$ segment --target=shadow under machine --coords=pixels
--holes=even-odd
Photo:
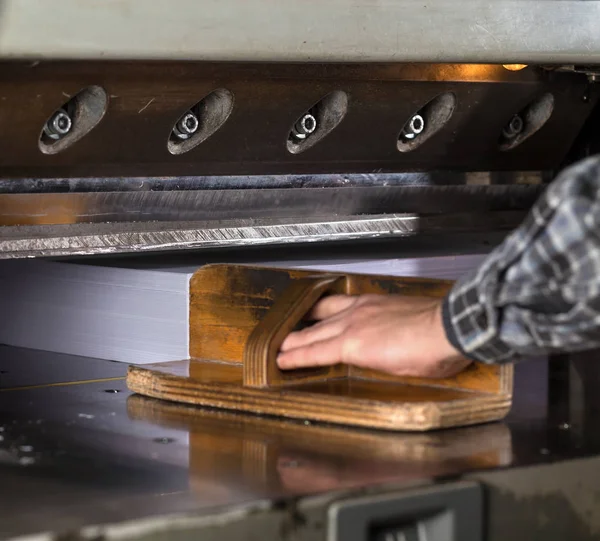
[[[489,253],[522,219],[559,170],[600,150],[600,4],[593,2],[500,1],[487,3],[407,2],[181,2],[45,2],[0,1],[0,274],[30,260],[100,266],[214,263],[241,264],[259,261],[375,261],[393,258],[449,258]],[[466,426],[416,433],[407,420],[338,423],[347,402],[330,402],[304,418],[314,405],[284,388],[291,405],[284,417],[239,413],[243,408],[273,414],[254,389],[227,402],[215,389],[204,389],[210,409],[151,397],[170,397],[155,381],[149,397],[131,393],[126,383],[127,363],[4,344],[0,352],[0,531],[3,539],[38,534],[86,539],[194,538],[418,541],[505,539],[596,539],[600,532],[595,500],[600,483],[597,388],[600,378],[592,353],[565,358],[535,359],[495,376],[499,394],[512,385],[510,411],[501,421],[478,424],[490,402],[482,401]],[[226,281],[219,298],[247,296],[262,316],[264,307],[247,291],[280,282],[263,272],[259,278]],[[230,362],[242,356],[248,323],[238,314],[240,333],[223,335],[221,347],[233,346]],[[461,393],[481,392],[482,374],[461,380]],[[455,425],[452,408],[438,411],[433,428]],[[243,373],[248,388],[257,388],[272,372]],[[30,299],[26,291],[14,290],[10,298]],[[37,277],[34,291],[43,291],[46,277]],[[210,311],[191,300],[190,327],[194,310]],[[202,357],[213,358],[204,344]]]

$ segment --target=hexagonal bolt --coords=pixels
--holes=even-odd
[[[509,122],[504,128],[502,132],[503,137],[507,139],[513,139],[523,132],[524,126],[524,122],[521,116],[517,114],[513,116]]]
[[[292,134],[296,139],[303,140],[316,131],[317,127],[317,122],[316,117],[309,113],[304,114],[293,127]]]
[[[189,111],[181,117],[176,124],[173,130],[173,135],[179,139],[184,140],[188,139],[195,133],[196,133],[199,127],[199,119],[193,112]]]
[[[409,121],[403,129],[402,134],[402,138],[409,140],[414,139],[418,135],[424,131],[425,127],[425,119],[419,114],[415,114]]]
[[[72,120],[69,114],[65,110],[61,109],[53,114],[44,127],[44,132],[47,137],[56,140],[60,139],[69,133],[72,127]]]

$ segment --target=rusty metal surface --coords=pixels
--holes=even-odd
[[[555,72],[533,67],[511,72],[499,65],[443,64],[257,64],[190,62],[4,62],[0,68],[0,177],[14,178],[99,177],[350,173],[447,170],[462,171],[548,171],[559,166],[598,99],[598,85],[590,85],[584,75]],[[167,144],[175,122],[188,110],[216,89],[225,89],[233,95],[233,111],[214,134],[184,154],[171,154]],[[290,151],[286,145],[290,130],[298,118],[334,91],[347,95],[347,107],[339,124],[318,141],[321,127],[314,133],[315,144],[301,152]],[[72,133],[94,127],[88,133],[78,132],[67,145],[67,136],[52,153],[40,141],[43,126],[52,114],[84,89],[103,87],[108,103],[88,102],[74,113]],[[453,96],[454,109],[437,133],[409,152],[398,147],[398,137],[407,121],[440,95]],[[548,121],[528,139],[509,151],[502,151],[499,139],[505,125],[516,114],[549,93],[554,107]],[[339,105],[323,106],[323,131],[326,117]],[[93,90],[80,99],[95,99],[99,91]],[[200,124],[212,122],[209,110]]]

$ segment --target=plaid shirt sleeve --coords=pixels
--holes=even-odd
[[[562,172],[538,200],[520,227],[489,255],[480,267],[456,282],[443,304],[443,322],[449,341],[469,359],[486,363],[515,362],[527,356],[557,352],[571,352],[600,347],[600,155],[578,163]]]

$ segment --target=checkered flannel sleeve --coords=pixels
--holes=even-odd
[[[583,161],[563,171],[538,200],[521,226],[490,254],[479,268],[455,283],[443,306],[443,322],[449,341],[468,358],[485,363],[513,362],[527,356],[557,352],[570,352],[600,347],[600,155]]]

